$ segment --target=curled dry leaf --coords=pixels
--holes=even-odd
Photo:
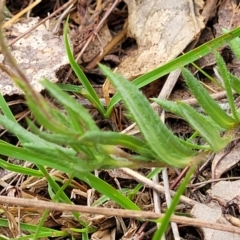
[[[203,7],[203,1],[199,0],[193,1],[180,0],[180,1],[171,0],[167,1],[163,0],[157,1],[150,1],[146,0],[140,1],[133,1],[125,0],[128,6],[129,15],[128,22],[128,36],[135,39],[139,48],[132,52],[120,65],[118,71],[119,72],[129,79],[133,79],[173,59],[179,55],[186,47],[200,32],[204,28],[203,17],[199,14],[199,10]]]
[[[47,31],[46,27],[43,25],[41,25],[32,31],[26,36],[22,38],[18,41],[11,47],[11,51],[17,62],[28,78],[31,84],[36,91],[40,92],[44,87],[39,83],[43,78],[47,78],[53,82],[57,82],[56,72],[62,67],[68,63],[68,61],[64,45],[63,40],[60,36],[56,36],[51,32]],[[6,73],[0,71],[0,88],[1,94],[5,95],[22,94],[22,92],[12,81]],[[29,18],[21,21],[11,26],[8,30],[10,34],[9,37],[11,36],[16,37],[25,32],[33,26],[37,24],[39,18]],[[0,62],[4,64],[8,68],[10,68],[7,63],[2,54],[0,56]]]
[[[193,208],[191,212],[191,215],[198,219],[205,220],[203,221],[214,223],[219,223],[227,225],[231,225],[225,218],[222,213],[222,207],[216,202],[212,202],[208,204],[201,204],[203,203],[196,204]],[[240,234],[233,233],[207,228],[202,228],[204,239],[202,240],[225,240],[227,239],[236,240],[240,239]]]
[[[217,179],[221,177],[222,174],[226,172],[232,168],[239,162],[240,158],[239,154],[240,148],[240,142],[237,143],[229,149],[230,148],[227,148],[216,154],[213,160],[212,165],[212,177],[213,179]]]
[[[222,34],[222,30],[223,28],[231,30],[239,26],[240,24],[240,9],[237,2],[234,0],[223,0],[220,5],[218,11],[218,23],[214,24],[214,27],[216,31],[216,35],[218,36]]]
[[[232,219],[229,215],[225,216],[223,213],[223,210],[227,211],[233,204],[239,206],[240,200],[239,198],[240,194],[240,181],[229,182],[225,181],[221,181],[214,185],[208,192],[209,195],[212,200],[210,203],[206,204],[199,203],[194,206],[190,214],[196,218],[204,220],[211,223],[219,223],[228,225],[232,225]],[[202,228],[204,235],[204,240],[223,240],[228,239],[235,240],[240,239],[240,234],[220,231],[212,229]]]
[[[226,206],[230,204],[234,201],[236,204],[240,206],[240,180],[236,180],[238,181],[227,182],[229,181],[221,181],[214,185],[213,185],[211,189],[207,191],[210,197],[216,200],[222,204],[224,206]]]

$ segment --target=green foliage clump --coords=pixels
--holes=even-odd
[[[190,140],[183,140],[174,135],[162,122],[145,97],[138,89],[159,77],[188,63],[216,48],[225,41],[239,35],[239,29],[225,35],[196,49],[189,53],[137,79],[132,83],[103,65],[99,65],[100,68],[117,90],[117,93],[112,99],[107,109],[103,107],[96,93],[88,80],[74,59],[69,44],[67,34],[68,29],[66,24],[64,36],[68,58],[72,68],[83,86],[79,92],[89,100],[102,116],[109,117],[115,104],[121,99],[136,123],[144,139],[116,132],[103,132],[96,124],[89,112],[72,98],[58,86],[45,79],[41,83],[53,98],[62,106],[63,110],[59,110],[31,88],[26,77],[17,66],[12,64],[19,76],[12,75],[13,80],[24,92],[29,107],[35,117],[37,123],[43,127],[41,131],[33,122],[27,119],[30,131],[25,129],[16,122],[2,96],[1,100],[1,107],[3,112],[0,116],[0,123],[18,138],[20,145],[16,146],[0,140],[0,154],[34,163],[40,170],[25,169],[19,166],[13,166],[0,160],[1,165],[14,171],[39,177],[48,175],[44,167],[45,166],[60,170],[84,181],[125,208],[137,210],[139,209],[130,199],[121,194],[106,183],[92,175],[91,171],[102,168],[110,168],[129,167],[133,168],[146,167],[163,167],[167,166],[182,167],[193,165],[206,158],[209,152],[220,152],[233,138],[232,131],[239,126],[239,112],[234,103],[233,91],[240,93],[239,80],[229,72],[221,56],[216,53],[218,71],[223,80],[231,112],[227,114],[211,97],[198,81],[186,68],[182,68],[182,73],[190,90],[206,114],[201,114],[192,107],[181,102],[176,103],[162,99],[150,99],[160,105],[164,109],[180,116],[189,123],[196,132],[204,141],[204,145],[199,145]],[[2,51],[11,64],[11,55],[4,44],[3,40],[1,40]],[[229,44],[234,52],[238,50],[239,39],[234,39]],[[60,188],[51,180],[51,187],[56,193]],[[61,198],[68,202],[66,196],[62,194]],[[126,152],[123,148],[131,151]],[[235,56],[239,56],[237,51]],[[177,200],[172,203],[176,204]]]

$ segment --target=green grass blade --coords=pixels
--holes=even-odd
[[[234,75],[230,73],[229,77],[230,75],[231,86],[235,92],[236,91],[239,95],[240,93],[240,79],[235,76]]]
[[[180,117],[184,119],[184,116],[181,111],[177,103],[176,103],[165,99],[155,98],[150,99],[152,100],[161,106],[165,111],[173,113]],[[208,116],[204,116],[207,120],[211,122],[217,129],[222,131],[225,129],[221,127],[214,121]]]
[[[220,126],[225,129],[231,129],[235,126],[237,121],[231,117],[218,105],[216,101],[214,101],[207,91],[192,74],[191,72],[184,68],[183,67],[182,72],[182,73],[188,86],[190,90],[197,100],[199,104],[210,117]]]
[[[239,122],[239,118],[237,113],[234,101],[234,98],[231,86],[231,80],[230,73],[227,68],[227,67],[223,59],[220,54],[216,52],[215,54],[217,65],[217,69],[220,75],[221,76],[224,83],[225,88],[227,95],[228,101],[232,114],[235,119],[235,120]]]
[[[146,85],[167,74],[177,69],[181,68],[190,63],[208,54],[215,49],[219,48],[220,47],[224,44],[237,37],[240,36],[240,28],[236,28],[230,32],[226,33],[223,35],[206,43],[175,59],[147,73],[142,76],[139,77],[132,82],[137,88],[140,88]],[[105,115],[110,116],[112,110],[115,105],[121,100],[121,97],[117,92],[111,100],[109,104],[108,109]]]
[[[38,152],[52,157],[58,157],[57,150],[60,150],[71,156],[73,156],[77,153],[72,149],[63,147],[46,141],[33,134],[22,127],[17,123],[10,120],[4,116],[0,115],[0,123],[7,129],[13,133],[20,139],[23,146],[32,148],[33,150]]]
[[[166,231],[170,221],[170,219],[176,207],[179,202],[181,196],[184,192],[189,182],[191,177],[195,170],[196,166],[194,165],[192,166],[191,166],[186,175],[184,179],[180,185],[176,193],[173,198],[170,206],[167,210],[164,217],[163,218],[158,220],[161,224],[160,226],[155,233],[152,239],[155,240],[163,239],[162,238],[163,236]]]
[[[151,98],[151,100],[155,102],[159,105],[165,110],[168,112],[170,112],[176,114],[178,116],[183,117],[183,115],[178,105],[177,104],[177,103],[161,98]]]
[[[65,237],[70,235],[67,230],[63,230],[61,231],[45,227],[42,227],[40,236],[43,237]],[[20,223],[20,228],[22,231],[26,231],[31,233],[36,231],[37,226],[35,225],[24,223]],[[0,226],[3,227],[9,227],[9,221],[6,219],[4,219],[0,218]],[[25,236],[16,238],[19,239],[24,239],[28,240],[33,238],[35,236],[33,235],[29,235]]]
[[[69,145],[79,142],[78,139],[79,139],[81,135],[77,133],[71,133],[71,131],[68,135],[64,134],[60,134],[50,133],[45,131],[41,131],[31,120],[27,119],[26,119],[30,130],[31,132],[39,137],[44,140],[48,142],[54,143],[60,145]]]
[[[43,176],[43,175],[40,171],[25,167],[20,166],[13,164],[7,162],[7,161],[0,159],[0,167],[6,170],[8,170],[13,172],[20,173],[26,175],[42,178]]]
[[[212,149],[211,148],[209,145],[201,145],[203,144],[199,145],[195,144],[190,142],[191,141],[186,141],[182,139],[179,140],[181,141],[183,145],[187,146],[192,149],[200,149],[208,151]]]
[[[23,90],[25,94],[25,98],[27,99],[27,104],[29,108],[35,117],[39,124],[40,124],[46,129],[50,130],[54,132],[65,133],[69,132],[65,125],[60,122],[62,121],[57,121],[56,116],[56,109],[53,109],[53,106],[48,104],[47,102],[43,97],[43,96],[36,92],[30,91],[28,87],[24,82],[19,79],[14,79],[15,83]]]
[[[67,21],[64,28],[64,38],[66,50],[68,56],[69,62],[71,66],[79,80],[82,84],[86,90],[89,94],[89,98],[88,100],[97,108],[99,112],[103,115],[105,114],[105,110],[102,105],[96,93],[91,84],[79,66],[75,60],[72,53],[69,42],[68,37],[68,19]]]
[[[191,160],[187,157],[193,156],[194,152],[190,149],[182,145],[177,137],[161,122],[159,117],[156,113],[152,108],[147,100],[143,94],[131,83],[118,74],[114,73],[106,67],[100,64],[100,67],[104,74],[108,77],[111,82],[116,88],[122,97],[124,103],[131,113],[132,114],[146,141],[155,154],[157,158],[159,158],[166,163],[170,165],[178,166],[183,165],[187,165],[188,160]]]
[[[203,115],[199,113],[193,108],[188,105],[181,102],[178,103],[180,109],[184,115],[184,118],[187,120],[194,130],[198,131],[198,132],[209,144],[215,152],[219,152],[221,150],[229,143],[230,139],[226,138],[221,138],[219,132],[211,122],[206,119]]]
[[[79,116],[77,115],[80,115],[71,109],[67,107],[65,107],[66,112],[67,111],[69,119],[70,119],[71,125],[71,129],[75,130],[73,131],[81,135],[82,134],[84,133],[84,129],[82,125],[82,124],[79,123]]]
[[[56,161],[56,159],[51,157],[51,156],[41,154],[31,150],[18,147],[14,146],[10,144],[7,144],[1,141],[0,144],[0,152],[2,155],[22,160],[28,161],[35,164],[38,164],[51,167],[52,168],[57,169],[63,172],[70,173],[74,170],[76,163],[75,163],[74,167],[61,160],[62,161]]]
[[[239,61],[240,59],[240,38],[238,37],[239,38],[235,38],[228,42],[228,44],[233,52],[236,56]]]
[[[25,141],[26,142],[34,142],[43,143],[44,141],[35,135],[29,132],[18,124],[16,121],[13,121],[7,118],[7,117],[0,114],[0,121],[1,125],[2,125],[7,129],[16,135],[20,140],[23,145]]]
[[[76,177],[82,180],[101,193],[105,195],[114,201],[122,207],[126,209],[136,210],[140,210],[140,208],[138,206],[125,196],[123,195],[111,186],[104,181],[90,173],[86,173],[88,174],[80,174],[82,175],[76,174],[75,178]]]
[[[13,120],[11,121],[16,121],[14,115],[13,115],[11,110],[10,109],[1,93],[0,94],[0,107],[3,113],[7,118]]]
[[[55,84],[62,90],[64,91],[78,93],[82,95],[86,94],[87,93],[85,89],[83,88],[85,87],[70,84],[66,84],[59,83]]]
[[[144,156],[153,157],[149,148],[145,142],[133,136],[131,136],[123,134],[116,132],[100,132],[102,133],[96,132],[87,132],[80,138],[80,142],[79,143],[83,142],[85,144],[96,144],[111,145],[115,145],[113,146],[119,145],[123,147],[125,147],[135,152],[143,155]]]
[[[133,189],[129,191],[131,192],[128,192],[128,197],[131,199],[133,199],[136,194],[140,191],[142,187],[143,187],[145,186],[141,183],[140,183]],[[150,179],[154,177],[155,175],[159,174],[162,170],[162,168],[154,168],[154,169],[150,171],[151,172],[147,174],[146,178]]]

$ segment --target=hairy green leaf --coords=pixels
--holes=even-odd
[[[97,108],[102,115],[106,114],[105,113],[105,111],[96,93],[91,84],[79,66],[75,60],[71,50],[68,38],[68,19],[66,25],[65,23],[64,32],[64,37],[65,45],[69,61],[70,64],[75,73],[78,78],[78,79],[82,84],[86,90],[89,94],[88,96],[88,100]]]
[[[221,138],[218,129],[209,121],[202,115],[199,113],[193,108],[188,105],[181,102],[178,103],[178,104],[181,110],[184,115],[184,117],[195,130],[206,140],[215,152],[219,152],[221,150],[229,143],[231,139],[227,138]]]
[[[132,82],[137,88],[140,88],[171,72],[184,66],[210,53],[211,51],[220,47],[225,43],[239,36],[240,34],[240,27],[239,27],[219,37],[207,42],[200,46],[177,58],[147,73],[142,76],[139,77]],[[121,100],[121,96],[117,92],[111,100],[109,104],[108,109],[105,115],[110,116],[112,110],[115,105],[116,104]]]
[[[239,122],[239,118],[236,111],[236,107],[234,102],[234,98],[231,86],[231,81],[230,72],[229,72],[225,63],[223,59],[219,53],[215,52],[215,54],[217,65],[217,69],[220,75],[221,76],[224,83],[225,88],[227,95],[228,101],[232,114],[235,119],[235,121]]]
[[[229,45],[231,49],[236,56],[239,61],[240,59],[240,38],[238,37],[235,38],[228,42]]]
[[[122,97],[124,103],[133,116],[145,139],[149,146],[153,151],[157,157],[166,163],[173,166],[180,166],[187,165],[190,160],[190,157],[196,154],[191,149],[183,145],[175,135],[160,121],[159,117],[156,113],[152,108],[147,100],[139,90],[131,83],[118,74],[114,73],[106,67],[100,64],[100,67],[104,74],[108,77],[111,82],[116,88]]]
[[[167,111],[175,114],[181,117],[183,117],[183,115],[179,107],[175,102],[171,101],[161,98],[152,98],[150,99],[160,105],[163,109]]]
[[[131,136],[123,134],[116,132],[100,132],[102,133],[96,132],[86,132],[80,139],[80,143],[88,143],[93,144],[114,145],[119,145],[127,148],[133,151],[142,155],[150,158],[150,160],[153,156],[149,150],[149,146],[143,141],[133,136]]]
[[[231,86],[235,92],[236,91],[239,95],[240,93],[240,79],[232,74],[230,72],[230,76]]]
[[[190,90],[197,100],[200,105],[209,116],[220,126],[225,129],[229,129],[233,128],[236,124],[236,120],[229,116],[212,98],[207,91],[192,74],[187,69],[183,68],[182,73],[188,86]]]

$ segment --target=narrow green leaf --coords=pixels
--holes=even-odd
[[[191,72],[184,68],[183,67],[182,72],[182,73],[187,84],[190,90],[197,100],[199,104],[210,117],[220,126],[225,129],[229,129],[233,128],[236,124],[236,120],[231,117],[218,105],[216,101],[214,101],[207,91],[192,74]]]
[[[181,109],[177,103],[165,99],[155,98],[150,99],[152,100],[160,105],[163,109],[167,111],[175,114],[181,117],[187,121],[187,119],[185,119],[185,115],[182,113]],[[209,150],[211,149],[209,145],[200,145],[194,144],[188,141],[186,141],[182,139],[180,139],[183,145],[187,146],[192,149],[198,149]],[[219,128],[220,131],[220,129],[219,125],[215,124],[215,123],[212,119],[207,116],[202,116],[205,118],[213,124],[214,126]]]
[[[165,111],[173,113],[179,116],[184,119],[184,116],[181,111],[177,103],[164,99],[154,98],[152,98],[152,100],[159,104]],[[209,121],[219,130],[223,131],[225,129],[221,127],[209,116],[203,116]]]
[[[176,102],[171,101],[161,98],[152,98],[150,99],[160,105],[163,109],[167,111],[175,114],[181,117],[183,117],[183,115],[179,107]]]
[[[86,143],[94,144],[113,145],[120,145],[129,149],[144,156],[153,157],[149,148],[145,142],[133,136],[127,135],[121,133],[115,132],[100,132],[102,133],[96,132],[87,132],[80,138],[80,142],[79,142],[81,145],[81,142]]]
[[[82,125],[82,124],[79,123],[79,116],[77,115],[80,115],[71,109],[67,107],[65,107],[66,112],[67,111],[69,119],[70,119],[71,125],[71,129],[73,129],[75,133],[81,134],[80,135],[84,133],[84,129]]]
[[[86,174],[76,175],[76,177],[82,180],[91,186],[92,188],[96,189],[100,192],[108,197],[114,201],[122,207],[126,209],[136,210],[140,210],[140,208],[134,203],[129,199],[120,193],[115,189],[104,181],[90,173],[88,173]]]
[[[33,134],[48,142],[54,143],[60,145],[69,145],[73,144],[77,142],[81,135],[77,133],[74,134],[70,132],[67,136],[67,134],[60,134],[50,133],[45,131],[41,131],[31,120],[27,119],[26,119],[30,130]]]
[[[69,235],[68,231],[61,231],[50,228],[44,227],[42,227],[41,230],[42,234],[43,233],[42,237],[60,237],[69,236]],[[35,225],[24,223],[19,223],[21,231],[33,232],[33,234],[36,230],[37,226]],[[0,218],[0,226],[5,227],[9,227],[9,221],[6,219],[4,219]],[[16,239],[27,239],[25,240],[33,239],[29,236],[31,235],[28,235],[23,237],[19,237]],[[34,237],[34,235],[31,236]]]
[[[55,119],[56,115],[54,114],[54,116],[51,114],[56,113],[54,110],[52,104],[51,107],[47,101],[43,98],[44,97],[36,92],[35,95],[31,93],[33,91],[29,91],[28,87],[24,82],[19,79],[14,79],[15,83],[23,90],[25,94],[25,98],[27,99],[27,103],[29,108],[35,117],[39,124],[41,124],[44,128],[54,132],[62,133],[66,133],[69,132],[69,128],[68,130],[65,125]]]
[[[14,164],[8,163],[7,161],[0,159],[0,167],[6,170],[12,171],[13,172],[20,173],[26,175],[33,176],[41,178],[44,177],[42,173],[40,171],[25,167],[16,165]]]
[[[101,64],[100,67],[104,74],[108,77],[111,82],[116,88],[122,97],[124,103],[133,116],[145,139],[149,146],[153,151],[156,155],[157,158],[159,158],[166,163],[174,166],[187,165],[190,160],[189,156],[190,157],[194,155],[193,151],[180,143],[179,139],[160,121],[159,117],[156,113],[152,108],[147,100],[141,92],[131,83],[118,74],[114,73],[109,69]]]
[[[83,95],[87,93],[83,86],[79,86],[70,84],[66,84],[58,83],[56,84],[61,90],[66,91],[78,93]]]
[[[0,152],[2,155],[14,158],[31,162],[36,164],[40,164],[46,166],[66,172],[66,163],[63,162],[60,166],[60,164],[55,162],[55,159],[52,158],[46,155],[44,155],[31,151],[27,149],[22,148],[0,142]]]
[[[238,37],[235,38],[228,42],[228,44],[233,52],[236,56],[239,61],[240,59],[240,38]]]
[[[230,77],[231,85],[234,91],[236,91],[239,95],[240,93],[240,79],[232,74],[230,74]]]
[[[13,121],[7,118],[7,117],[0,114],[0,124],[4,126],[7,129],[13,133],[20,139],[21,139],[22,144],[25,142],[34,142],[43,143],[42,140],[33,134],[29,132],[18,124],[16,121]]]
[[[7,129],[11,132],[15,134],[21,141],[22,145],[26,147],[30,147],[36,151],[40,153],[42,153],[52,157],[57,157],[57,150],[60,150],[71,156],[73,156],[77,153],[75,151],[69,148],[65,148],[61,146],[46,141],[42,139],[30,132],[25,129],[15,122],[10,120],[4,116],[0,115],[0,123]]]
[[[75,60],[73,55],[71,49],[68,38],[68,18],[64,28],[64,38],[66,50],[68,56],[69,62],[76,75],[78,78],[78,79],[82,84],[86,90],[89,94],[89,99],[88,99],[99,111],[103,116],[105,113],[105,111],[96,93],[91,84],[79,66]]]
[[[203,144],[199,145],[195,144],[190,142],[191,141],[187,141],[180,139],[180,141],[181,141],[183,145],[187,146],[192,149],[200,149],[208,151],[212,149],[211,148],[209,145],[201,145]]]
[[[5,116],[13,121],[17,121],[16,120],[9,107],[4,98],[2,94],[0,92],[0,107],[2,111]]]
[[[219,152],[221,150],[229,143],[231,139],[227,138],[221,138],[219,132],[210,121],[207,120],[204,116],[199,113],[193,108],[188,105],[181,102],[178,103],[180,110],[181,110],[185,117],[184,117],[195,130],[206,140],[213,149],[215,152]]]
[[[152,239],[153,240],[157,240],[162,239],[163,236],[166,231],[168,226],[170,222],[170,219],[176,207],[179,202],[180,198],[183,194],[186,188],[188,183],[189,183],[190,179],[194,173],[196,166],[195,165],[191,166],[186,175],[184,179],[181,183],[177,191],[172,200],[171,204],[167,210],[164,217],[157,221],[161,223],[159,228],[156,231]]]
[[[228,101],[231,111],[232,114],[236,121],[239,122],[239,118],[237,114],[235,105],[234,100],[234,98],[231,86],[231,81],[230,72],[229,72],[225,63],[223,59],[219,53],[215,52],[215,55],[217,64],[217,68],[220,75],[221,76],[224,83],[225,88],[227,95]]]
[[[181,68],[190,63],[208,54],[215,49],[219,48],[220,47],[224,44],[237,37],[240,35],[240,27],[239,27],[229,32],[210,41],[209,41],[185,54],[173,60],[172,60],[165,64],[135,79],[132,83],[138,88],[140,88],[173,71],[177,69]],[[121,97],[119,93],[118,93],[114,95],[109,104],[107,112],[106,112],[105,116],[110,116],[111,112],[113,108],[121,99]]]

